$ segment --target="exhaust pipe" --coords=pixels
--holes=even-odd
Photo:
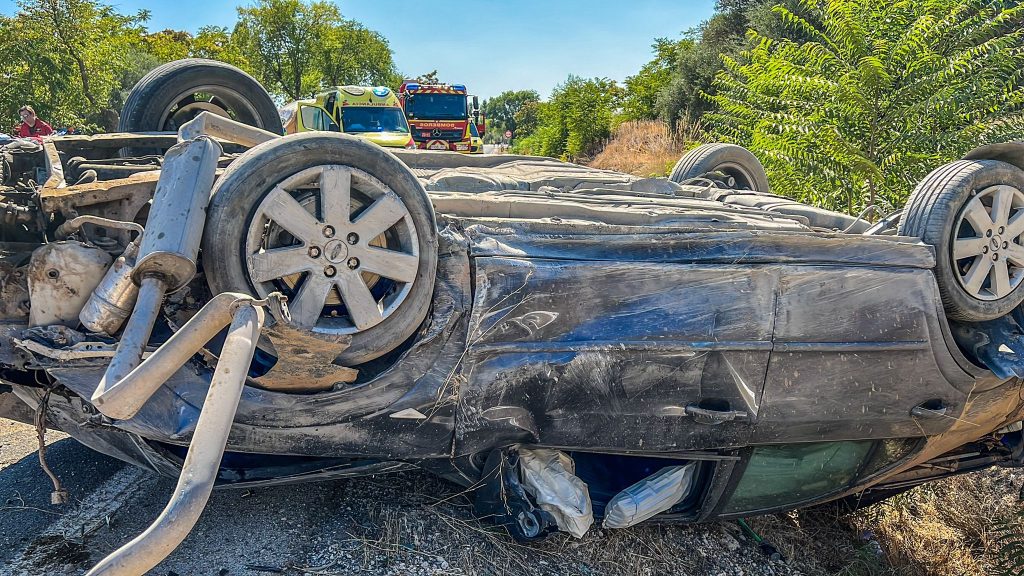
[[[188,283],[194,275],[208,204],[222,147],[212,138],[201,136],[193,140],[176,145],[167,152],[134,268],[131,273],[132,280],[140,286],[136,302],[115,354],[90,401],[103,413],[114,418],[124,418],[123,412],[118,411],[119,416],[107,412],[104,407],[107,392],[138,366],[157,319],[165,294],[179,289]]]
[[[127,419],[135,415],[155,392],[180,368],[239,313],[247,308],[269,305],[280,306],[280,311],[276,313],[279,318],[286,314],[284,304],[279,294],[273,294],[266,300],[257,300],[246,294],[225,292],[214,297],[163,344],[139,365],[133,368],[101,391],[97,388],[91,399],[92,403],[104,414],[112,418]],[[136,315],[150,309],[159,311],[159,303],[153,307],[152,301],[144,301],[145,288],[152,279],[145,279],[136,310]],[[113,361],[107,373],[117,375],[126,370],[126,365],[113,366]],[[128,334],[131,323],[125,331],[125,339],[138,337]],[[246,364],[246,369],[241,371],[243,381],[248,369]],[[225,343],[223,350],[226,355],[229,346]],[[223,355],[217,366],[223,361]]]
[[[159,517],[140,535],[105,558],[90,570],[86,576],[140,576],[157,565],[181,543],[195,525],[211,494],[246,377],[264,320],[263,309],[253,305],[246,305],[238,308],[235,313],[214,374],[173,496]],[[185,327],[175,335],[188,332]]]
[[[215,297],[142,363],[141,357],[159,315],[164,295],[185,286],[194,275],[209,200],[221,147],[210,137],[200,136],[168,150],[134,268],[120,272],[139,286],[137,299],[115,354],[90,400],[102,414],[115,419],[130,419],[169,378],[225,326],[231,323],[171,501],[147,530],[93,567],[87,575],[139,576],[157,565],[183,541],[195,524],[210,497],[265,317],[262,306],[272,306],[277,317],[287,323],[290,318],[282,296],[276,293],[262,301],[241,293],[221,293]]]
[[[281,137],[280,135],[233,120],[207,111],[202,111],[195,118],[187,122],[180,127],[178,141],[188,141],[203,135],[207,135],[250,148],[267,141]]]

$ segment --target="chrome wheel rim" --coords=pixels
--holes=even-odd
[[[334,334],[352,334],[366,330],[384,321],[404,302],[416,280],[419,258],[418,240],[411,214],[399,196],[387,186],[366,172],[346,166],[322,165],[306,169],[281,181],[261,201],[248,228],[245,250],[247,271],[250,280],[262,297],[278,289],[289,293],[289,308],[294,322],[315,332]]]
[[[1012,293],[1024,279],[1024,247],[1021,243],[1021,235],[1024,231],[1024,193],[1010,186],[998,185],[983,189],[975,194],[962,209],[954,228],[954,237],[951,249],[954,267],[959,283],[969,295],[979,300],[990,301],[1001,299]]]

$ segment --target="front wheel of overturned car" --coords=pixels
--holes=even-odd
[[[431,303],[437,263],[437,231],[432,206],[420,182],[398,158],[373,143],[349,135],[312,132],[261,143],[233,162],[214,187],[202,246],[205,272],[213,292],[244,291],[264,297],[275,290],[287,294],[293,322],[318,334],[351,336],[351,344],[336,360],[343,365],[354,366],[389,353],[411,336],[423,322]]]
[[[737,145],[724,143],[714,143],[701,145],[683,155],[675,165],[669,177],[671,181],[679,183],[695,178],[705,178],[722,181],[729,188],[762,192],[770,192],[766,171],[758,159],[747,149]]]
[[[899,235],[917,236],[936,249],[935,274],[943,303],[949,318],[963,321],[985,321],[1008,314],[1024,300],[1024,211],[1024,171],[1010,164],[992,160],[961,160],[942,166],[926,176],[910,196],[899,225]]]

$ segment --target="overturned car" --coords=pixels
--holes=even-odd
[[[933,171],[917,188],[905,209],[874,224],[770,194],[762,167],[749,152],[732,145],[705,145],[683,156],[670,179],[643,179],[542,158],[386,150],[351,136],[321,132],[279,137],[272,119],[253,120],[266,104],[241,71],[203,60],[159,67],[141,82],[129,102],[155,119],[121,134],[64,137],[4,150],[0,242],[0,416],[29,421],[36,415],[95,449],[180,481],[169,505],[148,531],[92,569],[96,575],[146,572],[182,541],[214,487],[310,481],[422,467],[475,490],[476,508],[527,540],[557,528],[581,535],[596,520],[613,529],[653,518],[691,522],[743,516],[850,498],[866,504],[934,478],[1022,461],[1024,280],[1024,146],[997,144]]]

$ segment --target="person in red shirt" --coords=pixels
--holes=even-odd
[[[28,105],[24,105],[18,111],[22,121],[17,130],[17,136],[23,138],[33,138],[40,140],[45,136],[53,134],[53,130],[51,126],[37,117],[33,108]]]

